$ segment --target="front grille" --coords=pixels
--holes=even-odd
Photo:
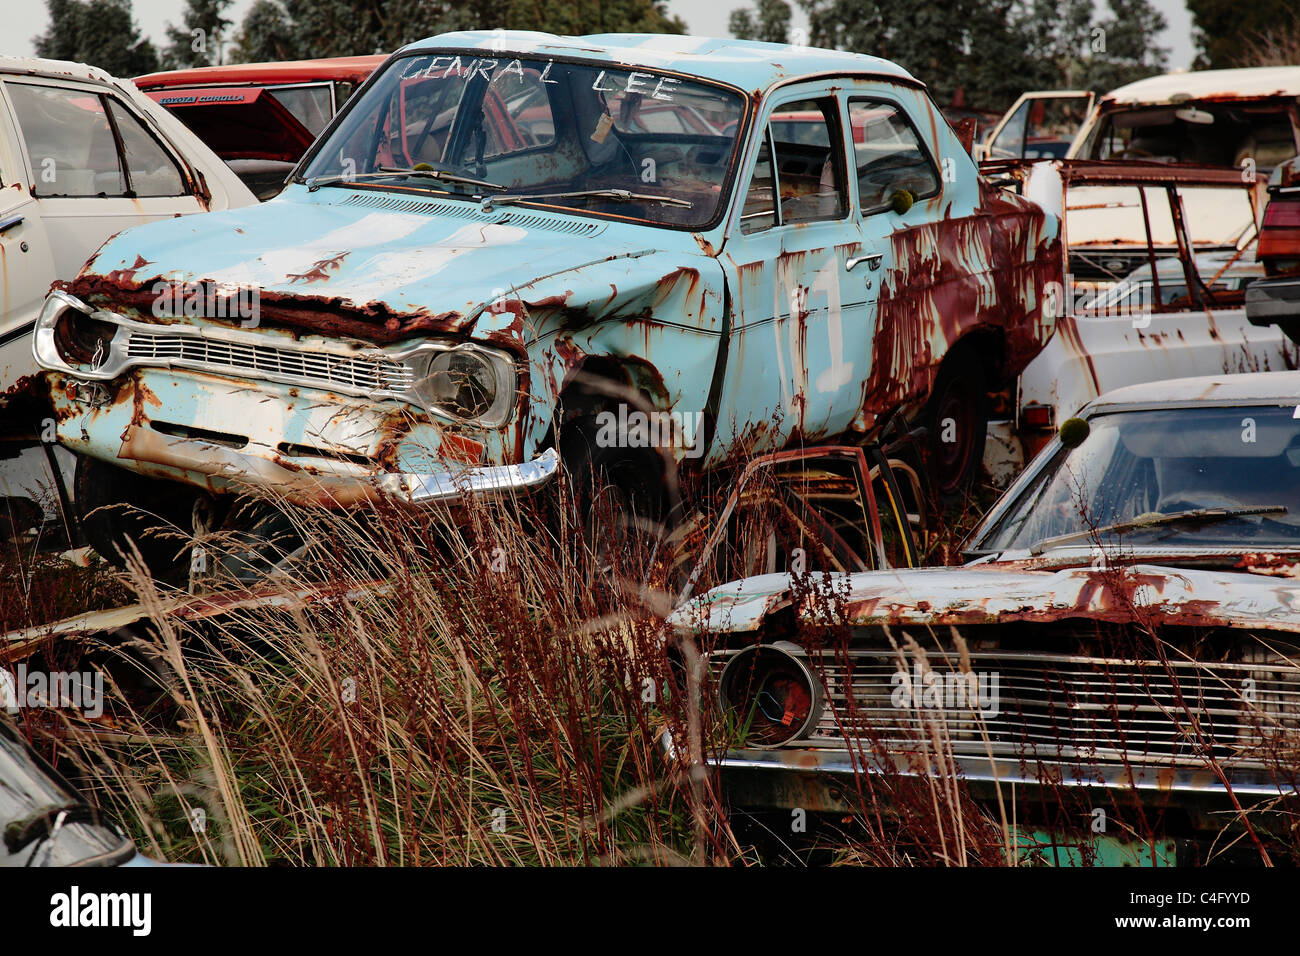
[[[153,333],[131,330],[124,349],[128,358],[144,364],[175,365],[210,371],[265,378],[357,394],[409,391],[414,383],[414,371],[404,363],[391,359],[342,355],[267,344],[249,345],[195,336],[163,332]]]
[[[899,658],[889,649],[852,649],[848,654],[820,653],[809,655],[810,667],[822,679],[826,705],[817,724],[807,737],[785,746],[915,753],[935,749],[935,730],[957,756],[1020,758],[1071,766],[1133,764],[1192,768],[1205,766],[1210,759],[1236,767],[1271,767],[1300,765],[1300,667],[1284,661],[1239,664],[1094,658],[1055,654],[989,651],[972,653],[970,669],[978,677],[973,687],[996,691],[996,716],[981,717],[956,685],[957,660],[928,659],[945,693],[938,707],[924,706],[923,687],[915,687],[921,707],[906,699]],[[715,679],[729,655],[723,652],[710,660]],[[908,657],[905,674],[916,684],[914,661]],[[902,686],[902,706],[894,706],[894,694]],[[987,700],[978,703],[988,713]]]

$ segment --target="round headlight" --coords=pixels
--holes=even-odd
[[[93,370],[99,367],[107,359],[112,340],[118,329],[115,324],[95,319],[72,308],[67,308],[60,315],[54,328],[54,338],[61,357],[71,365],[88,367]]]
[[[482,418],[496,404],[500,383],[492,362],[480,353],[464,349],[452,349],[438,353],[430,360],[426,376],[421,390],[430,402],[456,415],[471,419]]]
[[[747,647],[732,656],[720,674],[718,690],[723,710],[734,718],[744,738],[743,745],[760,748],[774,747],[806,735],[816,726],[821,714],[822,706],[820,685],[808,666],[806,658],[796,646],[784,641],[771,645]]]

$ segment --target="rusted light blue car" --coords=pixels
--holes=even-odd
[[[931,425],[932,467],[942,491],[959,488],[981,460],[988,395],[1011,382],[1053,330],[1042,290],[1060,277],[1059,218],[982,180],[963,143],[916,80],[891,62],[869,56],[769,44],[667,36],[611,35],[574,38],[502,31],[441,35],[398,50],[330,124],[275,201],[256,208],[158,223],[126,232],[104,246],[74,281],[51,295],[35,335],[35,352],[50,381],[61,443],[84,456],[78,487],[90,504],[146,501],[155,514],[187,516],[195,496],[271,484],[293,498],[342,505],[383,494],[423,503],[477,490],[533,489],[580,455],[651,508],[665,468],[684,462],[704,469],[795,443],[862,442],[895,410],[924,414]]]

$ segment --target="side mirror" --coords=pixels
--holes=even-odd
[[[905,214],[914,204],[916,197],[909,191],[905,189],[899,189],[892,193],[889,200],[891,208],[896,214],[901,215]]]

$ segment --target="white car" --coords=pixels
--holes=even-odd
[[[41,419],[23,400],[26,382],[38,371],[32,347],[32,328],[55,279],[71,279],[106,239],[129,227],[173,216],[254,205],[257,200],[230,168],[169,112],[139,92],[132,82],[116,79],[97,68],[64,61],[0,56],[0,411],[0,505],[9,524],[25,525],[34,498],[51,510],[53,498],[39,490],[49,486],[48,458],[38,443]]]
[[[139,92],[131,81],[117,79],[94,67],[62,61],[0,56],[0,258],[4,266],[0,281],[0,392],[36,371],[30,333],[53,280],[73,277],[104,240],[126,228],[165,217],[252,205],[257,200],[218,157],[170,113]]]

